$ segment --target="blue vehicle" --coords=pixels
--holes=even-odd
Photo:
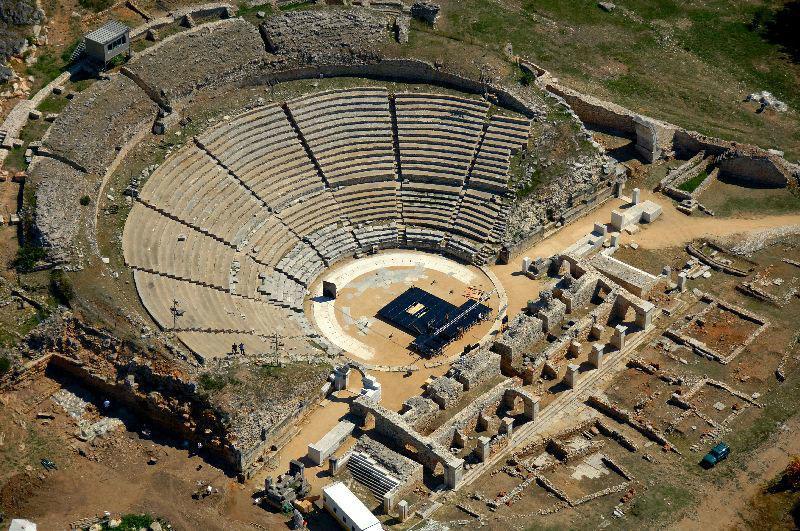
[[[725,443],[719,443],[710,450],[703,458],[700,465],[707,469],[713,468],[715,466],[721,461],[727,458],[730,453],[730,447]]]

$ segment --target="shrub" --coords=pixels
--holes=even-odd
[[[79,4],[84,8],[95,12],[99,12],[104,10],[108,8],[113,4],[112,0],[79,0]]]
[[[205,373],[199,376],[198,381],[202,389],[206,391],[217,391],[223,389],[227,384],[226,378],[224,376],[220,376],[209,373]]]
[[[110,67],[117,67],[121,66],[127,62],[128,58],[126,54],[122,54],[115,56],[109,63]]]
[[[11,368],[11,361],[9,357],[3,356],[4,357],[0,357],[0,375],[7,373]]]
[[[81,197],[79,201],[82,206],[88,206],[90,203],[90,197],[87,195],[85,195]]]
[[[37,263],[45,258],[45,252],[43,248],[35,245],[25,244],[18,248],[17,255],[13,264],[16,270],[23,273],[27,273],[33,271]]]
[[[74,289],[71,282],[63,270],[52,270],[50,274],[50,281],[49,288],[52,295],[59,304],[69,307],[74,297]]]
[[[113,529],[120,531],[137,531],[141,529],[149,529],[149,526],[157,520],[149,514],[126,514],[121,517],[119,525]],[[102,529],[111,529],[108,524],[104,524]]]
[[[524,86],[528,86],[534,83],[535,77],[531,72],[527,71],[522,71],[518,79],[519,84]]]

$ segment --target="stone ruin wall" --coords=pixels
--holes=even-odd
[[[205,397],[199,394],[195,383],[176,374],[174,368],[164,371],[158,369],[156,360],[147,360],[129,349],[127,345],[109,334],[86,325],[66,313],[54,315],[27,337],[23,347],[27,356],[36,356],[35,360],[19,370],[5,376],[0,382],[0,389],[13,387],[54,369],[83,383],[100,395],[134,409],[138,418],[159,427],[174,437],[184,439],[194,444],[202,442],[206,451],[235,471],[241,471],[240,454],[229,441],[229,428],[221,421],[228,416]]]
[[[799,174],[797,169],[781,157],[758,147],[710,137],[637,114],[614,103],[606,102],[545,80],[542,82],[546,89],[563,98],[583,121],[601,130],[620,134],[633,138],[640,153],[650,162],[673,153],[680,157],[690,157],[701,151],[711,155],[723,157],[727,162],[720,165],[722,173],[756,185],[785,186],[793,173],[796,183]],[[545,78],[549,77],[546,73],[541,75]]]
[[[350,412],[363,419],[373,417],[375,424],[373,429],[378,433],[389,440],[394,441],[398,447],[411,446],[416,450],[415,460],[421,463],[430,470],[435,470],[438,464],[455,469],[461,469],[464,461],[454,456],[442,446],[429,437],[425,437],[409,426],[399,414],[383,407],[364,397],[358,397],[350,404]]]

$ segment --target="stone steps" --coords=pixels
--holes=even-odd
[[[370,490],[378,499],[382,499],[385,494],[399,485],[401,481],[375,462],[369,455],[359,452],[353,452],[350,457],[347,463],[348,469],[356,480]]]

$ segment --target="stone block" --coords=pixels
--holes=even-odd
[[[589,363],[596,368],[600,369],[602,365],[605,345],[598,343],[594,343],[591,350],[589,354]]]
[[[625,339],[627,328],[623,325],[618,325],[614,327],[614,332],[611,339],[611,344],[619,350],[623,350],[625,346]]]
[[[677,289],[681,292],[685,292],[687,288],[687,275],[684,271],[678,274],[678,276]]]
[[[567,365],[567,370],[564,378],[564,382],[570,389],[574,389],[577,384],[579,371],[579,366],[574,364]]]
[[[490,456],[491,448],[490,450],[491,441],[492,440],[488,437],[483,436],[478,438],[478,443],[475,449],[477,456],[482,463]]]
[[[355,424],[349,421],[343,420],[323,436],[318,442],[308,445],[307,457],[316,465],[320,465],[338,449],[342,444],[352,433],[355,428]]]
[[[397,508],[398,518],[401,523],[407,521],[409,517],[409,505],[406,500],[402,500],[397,504]]]

